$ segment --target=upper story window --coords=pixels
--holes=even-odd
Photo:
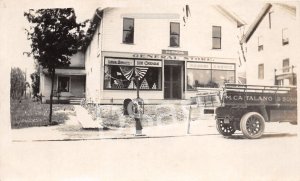
[[[221,26],[213,26],[212,29],[212,48],[215,49],[221,49]]]
[[[258,38],[258,51],[262,51],[264,49],[263,42],[263,38],[264,37],[260,36]]]
[[[288,72],[289,72],[290,67],[288,66],[290,66],[289,63],[289,59],[288,58],[283,60],[283,65],[282,63],[283,67],[282,66],[283,73]]]
[[[258,79],[264,79],[264,64],[259,64],[258,67]]]
[[[180,45],[180,23],[171,22],[170,25],[170,47],[179,47]]]
[[[134,43],[134,19],[132,18],[124,18],[123,21],[123,43],[131,44]]]
[[[272,27],[272,13],[274,12],[270,12],[268,13],[269,19],[269,29],[273,28]]]
[[[289,44],[288,31],[288,29],[287,28],[283,28],[282,31],[282,45],[286,45]]]

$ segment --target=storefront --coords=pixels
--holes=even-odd
[[[147,99],[151,103],[159,102],[162,100],[177,100],[188,99],[194,96],[197,89],[197,87],[206,88],[217,88],[221,87],[226,83],[235,83],[236,79],[236,67],[234,59],[230,59],[181,55],[147,54],[124,53],[112,52],[105,52],[102,57],[103,83],[102,89],[100,92],[100,99],[102,103],[108,103],[110,95],[118,103],[128,97],[135,97],[137,86],[132,79],[134,76],[138,76],[141,93],[142,98]]]

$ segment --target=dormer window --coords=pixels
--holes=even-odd
[[[288,33],[288,29],[287,28],[283,28],[285,29],[282,29],[282,43],[283,47],[284,45],[288,45],[289,43]]]

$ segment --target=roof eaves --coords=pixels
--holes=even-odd
[[[243,43],[247,43],[262,21],[271,8],[272,6],[272,4],[268,3],[266,4],[265,4],[259,14],[255,20],[250,26],[248,30],[244,36],[241,42]]]
[[[247,24],[246,22],[239,17],[234,13],[230,11],[226,8],[220,5],[216,5],[215,8],[222,14],[228,18],[229,18],[237,23],[237,26],[238,28]]]

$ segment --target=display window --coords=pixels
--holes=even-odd
[[[137,89],[136,83],[133,79],[134,77],[138,77],[139,85],[140,90],[161,90],[161,84],[162,80],[161,78],[162,72],[161,65],[161,61],[145,60],[122,59],[112,58],[105,58],[104,77],[104,89],[124,90],[125,89],[132,90]]]
[[[224,86],[225,83],[234,83],[235,81],[235,64],[209,63],[187,62],[187,90],[196,90],[198,86],[199,87],[204,88],[218,88]]]

